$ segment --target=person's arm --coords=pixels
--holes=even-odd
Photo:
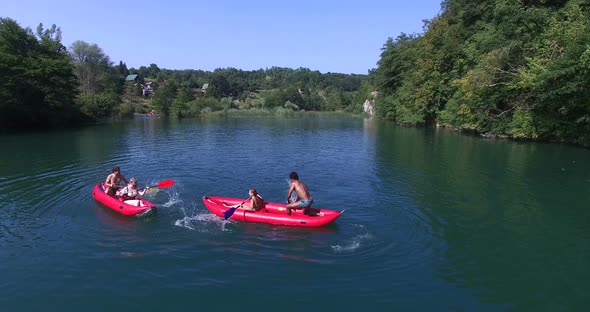
[[[104,183],[106,186],[111,187],[112,187],[111,175],[109,174],[106,179]]]
[[[142,196],[146,193],[149,188],[149,186],[144,188],[143,189],[138,191],[138,193],[141,197]]]
[[[126,184],[130,183],[129,182],[122,174],[119,175],[121,179],[122,180],[126,183],[124,184]]]
[[[291,185],[288,192],[286,199],[286,201],[289,205],[290,201],[290,198],[292,193],[294,189],[294,185],[292,183]]]
[[[122,196],[128,192],[128,189],[126,185],[125,187],[124,187],[120,189],[116,192],[116,196]]]

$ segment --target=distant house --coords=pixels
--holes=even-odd
[[[206,83],[204,84],[203,84],[202,88],[192,88],[191,91],[193,95],[193,96],[197,97],[201,95],[205,94],[210,84]]]
[[[152,81],[148,81],[144,83],[142,87],[142,93],[144,97],[153,96],[154,94],[154,86],[153,88],[154,83]]]
[[[128,81],[136,81],[138,77],[138,74],[131,74],[133,75],[128,75],[125,80]]]

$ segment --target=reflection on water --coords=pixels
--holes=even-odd
[[[431,311],[484,310],[579,310],[586,305],[590,233],[587,227],[590,177],[588,151],[565,146],[487,140],[436,129],[403,128],[370,119],[312,118],[225,118],[201,120],[140,119],[75,130],[0,137],[4,152],[0,156],[0,267],[3,278],[0,289],[5,295],[0,304],[8,310],[22,310],[23,294],[40,298],[28,306],[32,310],[65,293],[91,307],[112,297],[111,289],[126,289],[119,299],[120,304],[136,308],[168,308],[176,303],[184,307],[198,296],[200,307],[210,309],[227,300],[224,294],[231,290],[236,302],[248,301],[270,285],[275,285],[262,310],[289,302],[292,309],[308,308],[306,297],[321,309],[363,308]],[[312,193],[315,207],[347,211],[334,223],[322,228],[302,228],[227,221],[210,213],[201,202],[203,194],[245,198],[249,187],[256,187],[268,202],[284,202],[289,185],[286,180],[290,171],[297,171]],[[173,178],[175,186],[146,195],[158,208],[157,214],[144,218],[126,218],[92,200],[91,190],[117,164],[127,178],[133,176],[146,185]],[[187,291],[147,303],[134,300],[148,292],[160,295],[172,289]],[[73,305],[52,302],[62,310],[75,310]]]
[[[567,280],[567,289],[581,291],[588,288],[580,279],[580,275],[590,277],[587,265],[590,254],[579,247],[590,242],[590,234],[584,222],[589,215],[586,205],[588,196],[580,182],[584,180],[588,163],[576,165],[576,160],[587,158],[585,150],[562,146],[516,143],[505,141],[488,141],[473,137],[450,135],[442,130],[422,131],[385,127],[380,138],[388,142],[377,145],[379,162],[385,165],[378,172],[385,184],[384,192],[403,193],[408,197],[405,202],[396,200],[406,221],[416,220],[416,226],[412,240],[427,252],[437,275],[458,287],[476,290],[479,298],[485,301],[514,308],[534,307],[552,310],[580,307],[584,299],[565,290],[562,281]],[[566,172],[560,168],[565,163],[579,170]],[[570,301],[553,300],[569,295]],[[396,181],[406,181],[398,189]],[[409,222],[404,225],[409,228],[415,222]],[[394,133],[405,132],[403,137]],[[393,135],[400,140],[390,140]]]

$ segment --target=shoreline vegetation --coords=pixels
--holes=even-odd
[[[554,1],[520,1],[484,0],[477,3],[465,0],[443,0],[439,15],[424,21],[423,34],[401,34],[384,42],[376,68],[368,70],[368,75],[323,73],[305,68],[294,69],[277,67],[248,71],[232,68],[217,69],[213,71],[160,69],[156,64],[129,69],[122,60],[116,66],[97,44],[76,41],[69,48],[61,45],[61,30],[54,25],[46,30],[41,23],[34,32],[9,18],[0,18],[0,130],[59,128],[92,124],[106,120],[130,118],[153,111],[163,118],[202,118],[208,116],[289,116],[322,112],[340,112],[354,116],[372,116],[405,126],[445,128],[481,137],[572,144],[590,148],[590,7],[582,0]]]

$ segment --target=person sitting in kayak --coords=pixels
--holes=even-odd
[[[306,184],[304,182],[300,181],[297,173],[293,171],[290,174],[290,187],[287,196],[287,204],[286,209],[287,215],[291,215],[291,209],[303,209],[303,213],[306,215],[309,215],[309,209],[313,203],[313,199],[308,191]],[[291,203],[290,199],[291,195],[295,190],[296,198]]]
[[[120,187],[119,183],[123,180],[126,184],[128,181],[121,173],[121,169],[117,166],[116,166],[112,168],[112,173],[108,175],[104,183],[105,193],[106,193],[114,197],[116,192]]]
[[[263,200],[262,196],[260,196],[255,188],[250,188],[248,193],[249,195],[249,199],[250,203],[249,204],[245,203],[241,205],[241,209],[251,211],[256,211],[261,209],[263,205]]]
[[[121,189],[116,192],[116,197],[120,198],[122,200],[137,199],[138,194],[139,195],[143,196],[146,192],[149,187],[143,188],[145,189],[139,190],[137,188],[137,181],[134,177],[129,180],[129,182],[126,187],[125,187]]]

